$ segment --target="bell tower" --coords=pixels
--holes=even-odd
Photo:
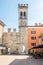
[[[28,38],[27,40],[28,35],[27,37],[27,31],[28,19],[28,4],[24,4],[23,6],[23,4],[19,4],[18,7],[18,13],[19,17],[18,15],[19,25],[19,41],[20,45],[19,46],[19,51],[20,49],[19,53],[23,54],[27,54],[27,49],[28,45],[27,47],[28,41],[27,43]],[[24,50],[24,51],[23,52],[23,50]]]
[[[19,18],[19,26],[27,26],[28,20],[27,22],[28,18],[28,4],[23,4],[25,5],[21,4],[22,5],[18,4],[18,8]]]

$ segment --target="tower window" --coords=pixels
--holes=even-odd
[[[22,12],[20,12],[20,16],[22,16]]]
[[[26,16],[26,12],[24,12],[24,16]]]
[[[22,18],[23,13],[21,11],[20,14],[20,18]]]

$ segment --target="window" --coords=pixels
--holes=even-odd
[[[36,34],[36,31],[31,31],[32,34]]]
[[[36,37],[31,37],[32,40],[36,40]]]
[[[22,16],[22,12],[20,12],[20,16]]]
[[[36,46],[36,43],[31,43],[32,46]]]
[[[26,12],[24,12],[24,16],[26,16]]]

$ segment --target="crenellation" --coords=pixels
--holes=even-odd
[[[28,8],[28,4],[18,4],[18,7],[21,8]]]
[[[13,28],[13,32],[16,32],[16,28]]]
[[[11,32],[11,28],[8,28],[8,32]]]

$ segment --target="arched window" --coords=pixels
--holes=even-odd
[[[21,11],[20,14],[20,18],[22,18],[23,13]]]
[[[22,12],[20,12],[20,16],[22,16]]]
[[[26,12],[24,12],[24,16],[26,16]]]

